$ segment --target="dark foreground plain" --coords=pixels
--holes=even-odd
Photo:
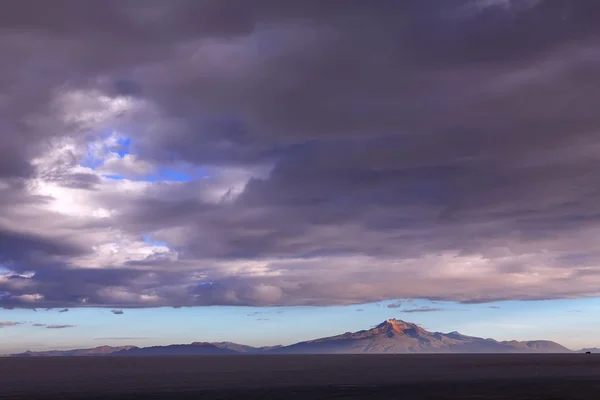
[[[269,399],[324,399],[333,398],[356,399],[600,399],[600,355],[569,354],[417,355],[274,355],[163,357],[76,357],[0,358],[0,399]]]

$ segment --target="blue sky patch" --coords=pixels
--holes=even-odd
[[[151,182],[164,181],[189,182],[194,180],[194,177],[189,173],[185,171],[181,170],[166,168],[159,168],[156,172],[150,175],[137,179],[139,180]]]
[[[191,182],[198,179],[203,179],[209,176],[200,168],[198,168],[191,170],[187,168],[183,169],[169,168],[160,168],[156,171],[148,175],[133,177],[128,177],[117,174],[105,174],[104,177],[111,180],[119,180],[130,179],[134,181],[147,182]]]
[[[122,137],[117,140],[117,145],[118,147],[114,153],[118,154],[120,158],[122,158],[126,155],[131,153],[131,145],[132,141],[131,138],[127,137]]]
[[[120,175],[116,174],[108,174],[106,175],[102,175],[106,178],[112,180],[121,180],[126,179],[126,178]]]
[[[143,238],[144,242],[149,245],[157,246],[161,246],[168,247],[167,243],[166,243],[162,241],[154,240],[148,235],[144,235]]]
[[[204,169],[197,167],[183,167],[177,168],[161,167],[152,173],[144,176],[131,177],[118,174],[103,174],[104,177],[111,180],[119,180],[130,179],[135,181],[150,182],[159,182],[163,181],[178,182],[190,182],[198,179],[202,179],[208,176]],[[124,158],[127,154],[136,155],[132,150],[133,140],[127,136],[120,136],[114,143],[108,144],[104,144],[100,150],[101,156],[94,154],[94,150],[90,148],[87,155],[82,161],[80,165],[95,170],[104,165],[106,159],[112,156],[116,155],[120,158]],[[101,138],[109,138],[112,133],[108,135],[102,135]]]
[[[128,154],[131,154],[131,149],[132,139],[126,136],[119,136],[117,139],[115,144],[103,144],[100,150],[102,155],[98,158],[93,149],[90,147],[86,156],[82,161],[80,165],[93,169],[93,170],[105,164],[105,159],[112,154],[116,154],[121,158]],[[98,139],[107,139],[115,133],[110,131],[110,133],[99,135]]]

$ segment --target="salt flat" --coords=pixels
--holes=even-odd
[[[331,398],[335,397],[372,399],[420,398],[543,399],[600,399],[600,355],[570,354],[416,355],[271,355],[172,357],[80,357],[0,358],[0,398],[83,399],[176,398],[180,399],[243,398]]]

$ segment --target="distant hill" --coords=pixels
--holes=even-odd
[[[95,348],[85,349],[64,350],[66,351],[55,350],[35,352],[27,351],[23,353],[13,354],[13,356],[96,356],[109,355],[121,351],[126,351],[131,350],[136,348],[136,346],[121,346],[117,347],[107,346],[100,346]]]
[[[249,346],[236,345],[231,347],[239,346],[240,350],[234,350],[225,346],[220,346],[215,343],[195,342],[191,344],[179,344],[163,346],[156,346],[140,348],[124,349],[120,351],[112,353],[113,356],[150,356],[173,355],[221,355],[246,353],[248,351],[242,351],[241,349]]]
[[[315,354],[370,353],[374,354],[385,353],[567,353],[572,352],[558,343],[543,340],[527,341],[499,341],[463,335],[457,332],[444,333],[427,331],[415,324],[395,319],[389,319],[371,329],[345,333],[340,335],[302,342],[287,346],[277,346],[257,348],[230,342],[196,342],[189,344],[177,344],[164,346],[138,347],[133,346],[115,347],[104,346],[91,349],[83,349],[64,351],[26,352],[12,356],[88,356],[99,355],[122,356],[199,355],[262,354]]]
[[[595,348],[595,347],[593,348],[585,348],[578,351],[579,352],[583,352],[583,353],[587,352],[596,353],[600,353],[600,348]]]

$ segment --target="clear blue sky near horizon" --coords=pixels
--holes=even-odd
[[[63,312],[58,309],[33,311],[24,309],[0,310],[0,321],[14,321],[22,324],[0,328],[0,355],[29,350],[65,349],[128,344],[140,346],[162,345],[198,341],[228,341],[257,346],[285,344],[369,328],[391,317],[417,323],[429,330],[443,332],[458,331],[464,334],[500,340],[523,340],[544,339],[556,341],[572,349],[600,346],[600,339],[596,334],[600,329],[600,321],[595,317],[600,311],[600,299],[586,299],[534,301],[528,302],[513,301],[479,304],[463,304],[420,300],[402,301],[399,308],[387,307],[397,302],[391,301],[359,305],[328,307],[198,307],[184,308],[124,309],[122,314],[113,314],[109,308],[78,308]],[[32,324],[59,325],[74,325],[68,328],[50,329]]]

